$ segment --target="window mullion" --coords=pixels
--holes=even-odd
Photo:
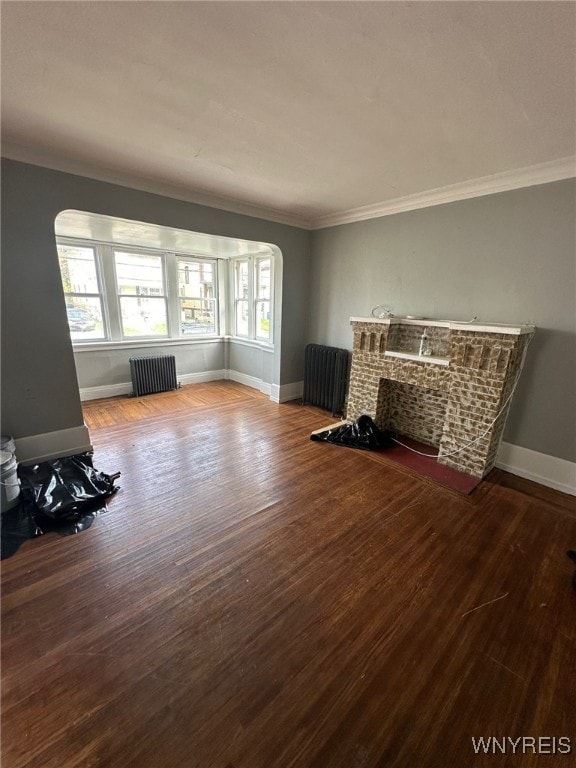
[[[271,257],[269,261],[270,266],[269,281],[270,281],[269,288],[269,302],[268,307],[269,331],[268,342],[273,344],[274,338],[274,326],[273,322],[274,312],[274,263]]]
[[[109,245],[99,244],[97,248],[98,255],[101,266],[102,285],[104,304],[104,311],[106,312],[109,326],[110,339],[113,341],[122,341],[122,334],[120,316],[120,308],[118,294],[116,286],[116,279],[113,250]]]
[[[165,275],[165,291],[167,307],[168,333],[170,338],[177,338],[180,334],[180,303],[178,279],[178,262],[176,254],[171,252],[164,253]]]
[[[232,320],[233,316],[233,284],[232,280],[233,276],[233,260],[228,260],[218,259],[216,265],[217,272],[216,291],[217,302],[219,317],[219,332],[221,336],[233,334]]]
[[[248,316],[248,336],[251,340],[255,338],[255,316],[256,312],[255,295],[255,280],[254,259],[251,255],[248,259],[248,305],[249,309]]]

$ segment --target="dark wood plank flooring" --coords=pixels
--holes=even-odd
[[[123,398],[86,404],[85,413],[95,447],[95,466],[106,472],[122,471],[121,490],[89,530],[69,538],[51,534],[25,543],[16,555],[2,564],[2,768],[435,768],[574,766],[576,745],[576,600],[571,584],[573,568],[564,552],[576,545],[575,499],[496,471],[467,498],[397,467],[372,461],[364,453],[310,441],[308,434],[332,421],[325,412],[293,403],[280,405],[238,384],[218,382],[136,401]],[[475,754],[472,737],[570,737],[572,754]]]

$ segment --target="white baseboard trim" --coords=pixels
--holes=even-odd
[[[129,382],[115,384],[98,386],[85,388],[80,388],[80,398],[82,402],[87,401],[124,395],[131,394],[133,390],[132,384]]]
[[[80,388],[80,397],[82,402],[88,401],[92,400],[131,394],[133,390],[131,382],[123,382],[121,383],[84,388]],[[177,376],[178,382],[183,385],[195,383],[200,383],[217,380],[228,379],[228,371],[223,369],[198,373],[182,374]]]
[[[255,377],[234,370],[223,369],[219,370],[207,371],[197,373],[177,374],[178,383],[182,385],[220,380],[232,380],[258,390],[272,398],[273,389],[278,387]],[[85,401],[131,394],[133,390],[132,384],[128,382],[79,389],[81,401]]]
[[[181,374],[177,376],[179,384],[183,385],[220,380],[232,380],[255,389],[268,396],[275,402],[284,402],[301,396],[302,382],[298,382],[292,385],[285,385],[281,387],[271,384],[252,376],[234,370],[223,369],[197,373]],[[128,382],[79,389],[82,402],[93,400],[130,394],[133,390],[132,384]],[[296,387],[296,394],[292,394],[292,388]]]
[[[258,390],[266,395],[271,396],[272,385],[262,380],[255,377],[232,370],[228,370],[226,378],[237,382]]]
[[[179,383],[183,385],[198,383],[202,383],[211,381],[227,379],[229,378],[227,369],[223,369],[221,370],[208,371],[199,373],[183,374],[177,376]]]
[[[534,451],[515,445],[503,442],[500,447],[496,467],[543,485],[571,495],[576,495],[576,463]]]
[[[92,450],[88,428],[84,425],[77,427],[15,439],[16,456],[18,461],[27,464],[51,460],[55,458],[77,454]]]
[[[302,398],[303,392],[303,381],[299,381],[283,385],[272,385],[271,400],[277,403],[283,403]]]

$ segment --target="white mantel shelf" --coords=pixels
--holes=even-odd
[[[421,355],[414,353],[390,350],[384,351],[384,356],[397,358],[431,364],[447,366],[450,364],[450,359],[445,357],[441,357],[426,355]]]
[[[498,323],[468,322],[426,319],[413,319],[398,317],[377,318],[372,316],[368,317],[356,317],[354,316],[349,318],[351,323],[355,322],[372,323],[387,325],[412,325],[428,327],[443,327],[452,330],[466,330],[481,333],[495,333],[517,335],[531,334],[535,331],[535,326],[526,324],[518,325],[513,325]],[[416,358],[422,360],[422,357],[416,355]],[[430,358],[424,358],[430,362]],[[443,358],[436,358],[437,361]]]

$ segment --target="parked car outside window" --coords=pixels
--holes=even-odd
[[[67,307],[67,312],[69,327],[71,331],[77,331],[86,332],[95,330],[96,326],[95,321],[88,311],[80,308],[71,307]]]

